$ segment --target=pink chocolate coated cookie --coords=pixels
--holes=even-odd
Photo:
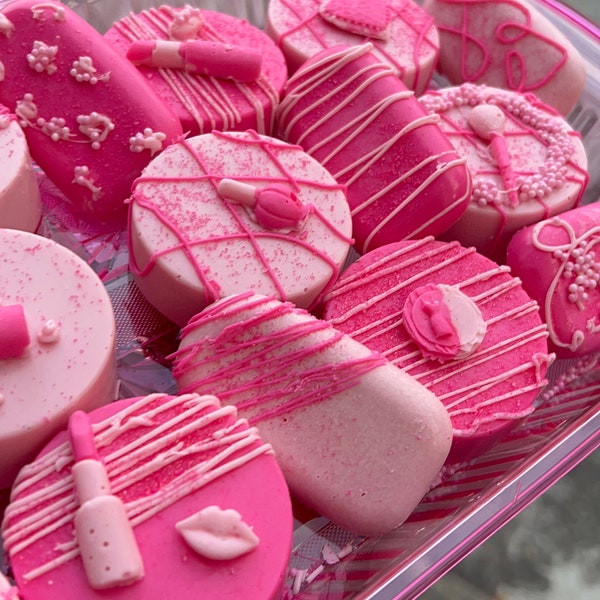
[[[390,67],[379,61],[371,51],[372,45],[335,48],[323,51],[306,62],[288,81],[280,107],[279,124],[282,137],[290,142],[299,144],[330,171],[337,181],[347,186],[348,201],[352,210],[353,228],[357,252],[363,253],[372,248],[402,239],[440,234],[448,229],[466,210],[471,194],[470,177],[464,159],[458,155],[438,125],[438,116],[427,113],[411,92],[391,71]]]
[[[180,390],[215,390],[224,403],[236,405],[241,416],[258,427],[264,439],[272,444],[292,493],[306,505],[351,531],[367,535],[377,535],[392,530],[407,518],[437,476],[450,448],[451,426],[447,413],[437,398],[412,378],[366,347],[290,303],[247,292],[219,300],[194,317],[183,330],[180,347],[174,356],[173,372]]]
[[[33,232],[37,229],[41,216],[42,209],[39,189],[26,139],[14,116],[4,106],[0,105],[0,163],[2,167],[0,171],[0,227],[16,229]]]
[[[118,21],[106,32],[105,37],[122,56],[131,55],[131,47],[141,41],[155,40],[166,52],[161,56],[154,51],[153,66],[141,63],[138,67],[146,79],[178,116],[184,130],[194,135],[219,130],[239,130],[253,129],[265,134],[272,133],[274,112],[287,76],[285,60],[281,52],[266,34],[246,21],[226,14],[191,7],[179,8],[161,6],[130,15]],[[197,66],[180,64],[171,68],[172,49],[179,45],[181,52],[194,41],[214,44],[213,52],[197,58]],[[227,62],[234,68],[230,71],[219,71],[216,56],[231,57]],[[258,71],[250,65],[258,65]]]
[[[305,308],[315,305],[321,293],[333,285],[347,256],[351,241],[351,217],[343,189],[321,165],[296,146],[250,131],[246,132],[215,132],[190,138],[171,146],[151,163],[136,183],[130,203],[130,264],[140,290],[159,311],[179,325],[184,325],[191,317],[217,298],[250,289],[288,299]]]
[[[507,262],[516,276],[520,277],[528,294],[539,303],[542,317],[548,325],[550,347],[560,357],[582,356],[600,349],[600,327],[598,311],[600,288],[600,206],[594,203],[563,213],[520,230],[509,243],[507,254]]]
[[[547,329],[540,319],[538,306],[524,291],[519,280],[511,275],[508,268],[456,243],[447,243],[426,239],[400,242],[376,249],[361,258],[347,269],[325,300],[323,314],[335,327],[382,354],[437,395],[448,410],[454,428],[454,439],[449,461],[463,462],[488,447],[511,427],[514,422],[530,413],[537,393],[545,384],[545,371],[554,356],[548,354]]]
[[[434,18],[440,38],[439,70],[454,84],[469,82],[485,84],[495,87],[527,93],[532,93],[561,113],[566,115],[575,104],[585,87],[586,69],[584,59],[568,40],[554,25],[527,2],[520,0],[425,0],[424,7]]]
[[[0,228],[0,489],[9,487],[19,468],[33,457],[54,434],[66,425],[68,415],[75,409],[91,410],[112,401],[116,395],[115,320],[110,299],[101,281],[89,266],[71,251],[50,240],[28,232]]]
[[[126,217],[125,199],[129,196],[132,183],[152,157],[165,146],[181,136],[182,130],[174,115],[133,66],[113,50],[110,45],[95,29],[62,3],[52,1],[16,0],[2,7],[3,30],[0,34],[0,56],[2,76],[0,83],[0,101],[16,114],[25,132],[32,157],[72,204],[75,212],[88,221],[112,227],[124,225]]]
[[[2,527],[3,542],[21,595],[30,600],[51,600],[60,598],[157,600],[168,598],[219,600],[226,597],[253,600],[279,600],[291,550],[292,516],[288,490],[271,449],[244,420],[238,419],[234,407],[222,407],[214,396],[168,396],[158,394],[116,402],[90,414],[91,434],[72,418],[67,432],[60,433],[35,460],[22,469],[14,486]],[[105,478],[103,494],[96,486]],[[95,572],[95,563],[108,569]],[[126,566],[130,573],[120,575]],[[110,527],[118,521],[120,528]]]
[[[442,128],[455,147],[459,155],[465,158],[473,178],[473,192],[471,201],[462,217],[443,235],[444,239],[457,240],[466,246],[475,246],[479,252],[500,262],[504,262],[507,243],[513,234],[520,228],[574,207],[581,199],[588,181],[587,158],[579,133],[573,130],[563,117],[533,96],[472,84],[464,84],[460,86],[429,92],[420,98],[421,103],[433,114],[440,115]]]
[[[373,44],[373,52],[378,59],[388,64],[409,88],[420,94],[427,88],[437,61],[439,49],[438,33],[432,18],[416,3],[411,0],[269,0],[265,30],[277,43],[284,53],[291,74],[310,58],[325,49],[340,45],[361,45],[368,41]]]

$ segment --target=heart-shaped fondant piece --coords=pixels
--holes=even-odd
[[[324,0],[320,6],[320,14],[322,18],[339,28],[360,35],[381,39],[388,39],[387,27],[389,20],[389,14],[386,0]]]

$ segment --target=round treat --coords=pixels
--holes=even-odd
[[[600,326],[598,310],[600,296],[600,205],[593,203],[561,214],[520,230],[509,243],[507,254],[507,262],[514,274],[522,279],[524,288],[540,305],[542,317],[548,325],[550,348],[561,357],[582,356],[600,349]]]
[[[411,0],[324,0],[320,2],[313,0],[270,0],[265,29],[281,48],[286,58],[290,72],[294,72],[303,63],[314,55],[325,49],[340,45],[360,45],[368,41],[373,44],[376,56],[391,67],[395,75],[400,77],[407,87],[420,94],[427,88],[437,61],[439,46],[438,33],[432,18],[416,3]]]
[[[101,281],[88,265],[72,252],[52,241],[28,232],[0,228],[0,380],[0,488],[9,486],[20,467],[34,456],[55,433],[66,425],[68,415],[75,409],[90,410],[114,400],[116,393],[115,344],[115,322],[111,302]]]
[[[352,210],[353,232],[358,253],[401,239],[437,235],[447,230],[464,212],[470,200],[471,182],[465,159],[459,156],[438,125],[439,117],[427,113],[411,91],[373,54],[371,43],[360,46],[340,47],[324,50],[306,62],[287,82],[279,112],[280,134],[289,142],[299,144],[323,165],[341,183],[347,186],[348,202]]]
[[[159,311],[180,325],[217,298],[250,289],[288,299],[305,308],[314,305],[322,291],[332,286],[347,255],[351,241],[351,218],[343,189],[322,166],[296,146],[251,131],[203,134],[174,144],[152,162],[135,185],[130,206],[130,263],[140,290]]]
[[[512,234],[522,227],[572,208],[581,198],[588,181],[587,158],[579,133],[573,130],[562,116],[533,96],[472,84],[464,84],[457,87],[428,92],[419,99],[430,112],[441,115],[441,126],[460,155],[465,157],[473,178],[473,192],[471,201],[464,214],[444,235],[444,239],[456,240],[467,246],[475,246],[479,252],[500,262],[504,261],[507,244]]]
[[[265,440],[271,443],[292,493],[306,505],[345,528],[362,535],[380,535],[397,527],[409,516],[438,475],[450,448],[452,423],[440,401],[422,385],[371,350],[299,308],[271,297],[246,292],[219,300],[194,317],[182,331],[180,348],[175,354],[173,372],[180,390],[203,392],[212,387],[224,403],[236,405],[241,415],[258,427]]]
[[[434,17],[440,39],[439,70],[454,84],[469,82],[485,84],[495,87],[534,94],[541,100],[566,115],[573,107],[584,89],[586,70],[583,58],[563,34],[545,17],[524,0],[425,0],[423,7]]]
[[[0,227],[34,232],[37,228],[41,217],[41,203],[39,189],[25,137],[14,116],[9,114],[8,109],[0,104],[0,164],[2,168],[0,172]]]
[[[181,127],[172,112],[146,82],[133,65],[113,51],[109,42],[85,20],[63,3],[54,1],[17,0],[3,4],[0,37],[0,100],[17,116],[26,136],[32,158],[72,204],[73,212],[88,223],[108,229],[123,228],[127,213],[125,203],[134,180],[153,156],[169,143],[182,135]]]
[[[127,599],[162,600],[166,598],[220,600],[224,598],[246,598],[250,600],[279,600],[291,550],[292,522],[291,505],[287,488],[270,448],[244,420],[239,420],[234,407],[222,407],[215,397],[155,395],[116,402],[91,413],[86,427],[86,418],[71,419],[68,432],[61,432],[32,463],[23,468],[16,481],[4,519],[2,533],[7,556],[21,594],[31,600],[77,599]],[[94,561],[111,568],[95,573]],[[121,578],[119,571],[129,564],[131,571]],[[104,477],[104,487],[101,493],[96,486]],[[117,520],[122,524],[116,530],[109,526]],[[102,582],[116,574],[110,585]],[[123,545],[128,543],[129,551],[123,554]]]
[[[436,394],[448,410],[454,428],[454,439],[449,461],[458,462],[471,458],[497,440],[514,422],[530,413],[537,393],[545,384],[545,372],[553,357],[547,350],[547,329],[540,319],[538,306],[524,291],[518,279],[510,274],[508,267],[498,265],[471,248],[467,249],[454,242],[449,243],[426,239],[411,242],[405,241],[379,248],[363,256],[346,270],[325,300],[323,314],[333,325],[373,349],[377,350]]]
[[[287,75],[285,60],[281,52],[266,34],[246,21],[226,14],[191,7],[179,8],[161,6],[126,16],[117,22],[105,33],[105,37],[121,55],[130,57],[149,83],[177,115],[184,130],[194,135],[215,130],[239,130],[254,129],[261,133],[270,134],[273,126],[274,110]],[[189,43],[198,40],[224,47],[224,56],[233,55],[232,63],[246,59],[245,68],[223,72],[215,70],[215,51],[191,58],[192,63],[171,67],[173,51],[188,55]],[[151,61],[135,55],[133,50],[143,40],[156,42],[167,51],[161,57],[155,48]],[[258,76],[249,74],[252,70],[247,63],[258,64]]]

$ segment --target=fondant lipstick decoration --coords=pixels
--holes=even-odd
[[[26,319],[23,306],[19,304],[0,306],[0,360],[22,356],[30,342]]]
[[[202,40],[180,41],[162,40],[136,40],[130,46],[127,53],[127,59],[135,65],[143,65],[161,68],[179,69],[197,74],[222,78],[233,79],[240,82],[248,82],[255,81],[260,77],[262,65],[262,55],[255,48]]]
[[[72,470],[73,479],[80,505],[74,518],[76,537],[89,585],[96,590],[131,584],[144,576],[144,566],[132,527],[123,504],[119,498],[111,493],[107,471],[97,452],[90,423],[87,414],[82,411],[76,411],[71,415],[68,428],[71,445],[75,460]]]

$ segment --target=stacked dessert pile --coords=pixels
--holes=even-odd
[[[237,17],[188,6],[150,8],[119,20],[103,35],[58,1],[12,0],[0,12],[0,153],[7,167],[0,180],[0,484],[12,489],[1,532],[15,586],[0,581],[0,597],[48,600],[77,594],[84,598],[193,598],[201,587],[207,598],[236,597],[267,599],[282,597],[293,528],[291,500],[362,536],[379,536],[401,525],[444,472],[478,456],[533,410],[553,358],[583,356],[600,348],[593,298],[600,275],[595,249],[600,213],[594,206],[579,206],[588,182],[587,159],[580,135],[563,118],[577,101],[585,82],[584,60],[553,26],[522,0],[506,3],[427,0],[423,6],[404,0],[270,0],[264,31]],[[125,235],[130,277],[147,302],[178,329],[177,345],[163,356],[174,380],[174,393],[125,398],[117,392],[115,336],[119,326],[100,277],[72,251],[43,236],[45,219],[54,218],[58,196],[61,222],[85,237]],[[36,177],[57,187],[52,204],[40,192]],[[450,86],[439,88],[432,80],[436,68]]]

